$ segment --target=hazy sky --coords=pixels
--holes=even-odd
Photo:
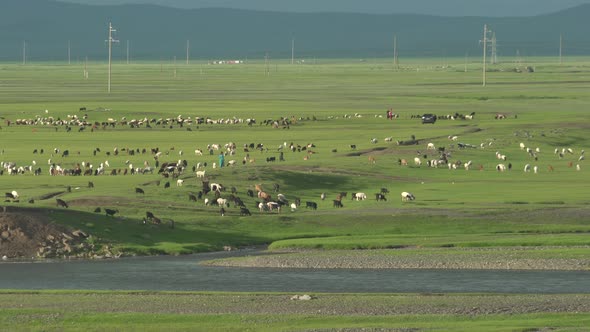
[[[292,0],[288,1],[280,0],[59,0],[61,1],[91,4],[102,4],[147,3],[180,8],[192,8],[215,7],[263,10],[274,11],[309,12],[348,12],[371,13],[410,13],[452,16],[529,16],[552,12],[590,2],[590,0]]]

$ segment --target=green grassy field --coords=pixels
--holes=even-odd
[[[35,160],[43,175],[0,176],[1,186],[5,191],[18,190],[22,201],[5,205],[47,208],[52,220],[86,230],[120,250],[139,253],[183,253],[218,249],[225,245],[269,244],[283,239],[272,247],[375,248],[403,245],[436,246],[452,243],[460,246],[589,245],[589,239],[578,234],[590,231],[587,184],[590,177],[580,155],[587,144],[590,63],[581,58],[561,66],[534,58],[535,73],[512,73],[515,64],[505,63],[488,72],[488,86],[482,88],[480,66],[470,62],[465,73],[462,59],[439,65],[433,60],[415,61],[396,71],[387,61],[356,62],[336,61],[305,65],[273,64],[267,76],[263,64],[255,63],[237,66],[190,65],[178,66],[174,77],[172,64],[143,63],[130,65],[114,64],[112,94],[106,94],[106,65],[90,63],[88,80],[83,79],[83,64],[69,66],[61,64],[1,65],[0,109],[4,122],[0,131],[2,153],[0,160],[26,166]],[[159,174],[115,176],[48,176],[48,159],[68,169],[83,161],[96,165],[108,160],[112,169],[156,163],[148,150],[156,146],[164,152],[159,162],[188,160],[184,187],[155,186]],[[154,125],[150,128],[132,128],[120,125],[114,128],[67,132],[49,125],[14,125],[14,120],[41,117],[65,118],[86,114],[89,122],[104,122],[108,118],[146,119],[204,117],[215,119],[256,118],[259,124],[192,125],[188,127]],[[206,177],[227,187],[234,186],[254,216],[244,218],[232,204],[223,218],[216,208],[188,201],[188,193],[200,191],[201,185],[190,168],[198,162],[209,164]],[[255,200],[246,196],[246,191],[261,183],[268,192],[276,182],[288,199],[318,202],[317,212],[301,206],[294,213],[285,208],[280,214],[256,211]],[[427,154],[429,160],[439,155],[425,146],[430,142],[447,150],[450,161],[473,162],[471,170],[414,166],[413,158]],[[225,159],[238,161],[236,167],[211,168],[218,155],[195,156],[193,150],[235,141],[238,153]],[[476,112],[473,120],[439,120],[435,125],[423,125],[411,115],[429,113],[440,115]],[[277,148],[285,142],[303,145],[315,143],[314,154],[284,150],[285,162],[266,163],[266,158],[279,155]],[[147,209],[163,219],[175,219],[176,229],[140,225]],[[367,193],[368,201],[343,200],[343,209],[332,208],[332,201],[340,191]],[[43,195],[64,190],[68,185],[75,189],[58,197],[70,203],[70,210],[56,210],[54,199],[40,200]],[[294,118],[289,130],[260,125],[263,119]],[[250,151],[247,156],[255,162],[241,164],[246,155],[241,146],[261,142],[269,151]],[[112,219],[92,212],[96,207],[119,208],[118,218]],[[106,156],[115,149],[148,149],[146,154]],[[389,188],[388,202],[376,202],[373,195],[383,187]],[[532,149],[539,148],[538,162],[519,148],[520,141]],[[418,199],[408,203],[400,202],[401,191],[412,192]],[[553,149],[571,148],[575,152],[559,159]],[[523,173],[524,164],[538,165],[540,174]],[[494,167],[500,162],[514,166],[510,172],[497,172]],[[413,134],[419,145],[399,146],[394,141],[408,141]],[[383,117],[390,106],[399,117],[391,122]],[[69,150],[71,156],[51,155],[54,148]],[[506,163],[495,159],[496,150],[508,156]],[[507,114],[507,120],[494,120],[495,113]],[[458,143],[470,144],[478,148],[458,149]],[[133,188],[142,187],[147,194],[138,196]],[[399,166],[398,159],[407,159],[410,166]],[[44,149],[44,155],[33,154],[33,149]],[[94,182],[95,189],[87,189],[88,180]],[[458,135],[458,141],[448,140],[449,135]],[[318,198],[325,191],[326,202]],[[110,111],[91,111],[103,107]],[[35,204],[25,203],[33,197]]]
[[[339,60],[292,66],[276,60],[267,76],[262,62],[236,66],[215,66],[199,63],[174,67],[168,63],[114,64],[112,93],[106,94],[106,65],[90,62],[88,80],[83,78],[83,64],[0,64],[0,161],[41,167],[43,175],[1,175],[0,187],[5,193],[16,189],[21,196],[20,203],[1,203],[10,210],[43,212],[49,220],[89,232],[98,244],[109,244],[125,254],[178,254],[222,249],[223,245],[240,246],[269,244],[271,249],[292,248],[351,249],[413,247],[411,255],[424,246],[428,255],[436,255],[438,247],[483,247],[558,246],[550,250],[519,255],[575,258],[588,256],[590,221],[588,186],[590,176],[585,161],[577,161],[588,144],[588,123],[590,59],[579,58],[558,66],[553,59],[540,58],[527,61],[536,71],[528,74],[523,66],[510,62],[491,67],[486,88],[481,86],[481,67],[475,59],[464,66],[463,59],[416,59],[395,70],[386,59],[363,62]],[[31,330],[103,330],[107,329],[178,330],[296,330],[386,328],[498,331],[532,331],[549,327],[562,331],[583,331],[588,325],[588,312],[572,313],[535,309],[528,313],[479,315],[455,314],[310,315],[296,310],[278,313],[262,311],[258,313],[158,311],[132,309],[108,310],[95,306],[97,294],[64,295],[60,303],[87,303],[74,312],[55,306],[56,298],[36,298],[23,306],[22,295],[6,294],[0,320],[6,326]],[[165,188],[161,175],[48,176],[48,159],[66,169],[84,161],[97,165],[108,160],[112,169],[127,169],[127,162],[139,167],[156,164],[149,150],[158,146],[163,153],[160,163],[187,159],[189,167],[179,178],[185,179],[184,186]],[[152,128],[110,127],[67,132],[63,126],[13,124],[17,119],[58,118],[87,115],[91,123],[116,120],[204,117],[215,119],[256,118],[257,125],[238,124],[174,126],[152,124]],[[198,162],[207,162],[206,175],[211,181],[235,188],[253,216],[241,216],[233,204],[221,218],[219,208],[189,201],[188,192],[198,193],[202,185],[190,168]],[[260,183],[271,195],[274,182],[291,202],[297,197],[304,203],[295,212],[287,208],[280,213],[259,212],[245,192]],[[413,158],[427,153],[429,160],[439,154],[425,148],[430,141],[450,154],[449,161],[473,162],[471,170],[414,166]],[[237,160],[237,166],[212,169],[218,155],[195,156],[193,150],[235,141],[237,154],[225,158]],[[411,116],[430,112],[439,115],[476,113],[473,120],[439,120],[435,125],[423,125]],[[266,163],[266,157],[278,157],[282,142],[304,145],[314,143],[313,153],[284,151],[285,162]],[[342,191],[367,193],[367,201],[343,200],[344,208],[334,208],[331,201]],[[176,228],[141,224],[147,210],[166,221],[173,218]],[[294,118],[288,130],[260,124],[264,119]],[[496,150],[508,156],[512,171],[496,172]],[[262,142],[268,151],[248,151],[250,162],[240,163],[246,156],[242,145]],[[54,198],[42,199],[44,195],[60,192],[70,209],[56,208]],[[93,212],[96,207],[119,209],[115,219]],[[185,297],[164,296],[156,302],[182,305]],[[519,142],[539,151],[537,161],[519,148]],[[385,202],[376,202],[373,195],[384,187],[390,191]],[[413,192],[416,201],[400,202],[401,191]],[[391,122],[383,117],[390,106],[399,117]],[[553,151],[571,147],[574,153],[561,158]],[[539,167],[539,174],[522,172],[525,164]],[[419,145],[396,145],[396,141],[407,141],[414,135]],[[130,155],[125,151],[145,148],[149,153]],[[317,211],[304,208],[307,201],[317,202]],[[71,152],[68,158],[53,152],[54,148]],[[458,143],[470,144],[477,148],[458,149]],[[493,119],[498,112],[508,115],[506,120]],[[144,189],[145,195],[134,194],[135,187]],[[398,159],[407,159],[409,166],[398,165]],[[140,299],[133,294],[120,303]],[[460,255],[462,251],[450,250],[446,255]],[[122,152],[117,156],[111,155],[116,146]],[[320,201],[320,193],[327,193],[326,201]],[[456,134],[457,142],[447,139]]]
[[[590,320],[587,310],[588,296],[548,295],[504,295],[456,294],[443,296],[435,294],[315,294],[312,301],[292,301],[289,294],[269,293],[251,293],[133,292],[42,291],[38,292],[18,291],[1,291],[0,296],[0,322],[10,330],[47,331],[110,330],[137,330],[160,331],[166,329],[176,331],[375,331],[406,330],[475,331],[587,331]],[[567,313],[567,306],[577,307],[578,313]]]

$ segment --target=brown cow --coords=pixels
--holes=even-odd
[[[264,191],[260,191],[259,193],[258,191],[258,198],[260,198],[264,200],[266,202],[270,201],[271,200],[271,196],[265,192]]]

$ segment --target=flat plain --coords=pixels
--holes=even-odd
[[[509,60],[489,68],[486,88],[481,84],[481,66],[476,59],[415,59],[395,69],[387,59],[310,61],[293,65],[279,59],[267,66],[254,62],[238,65],[147,63],[113,65],[111,93],[107,93],[107,66],[90,62],[85,80],[83,64],[42,63],[25,65],[1,64],[0,115],[2,119],[0,134],[0,161],[20,167],[40,168],[40,176],[26,170],[23,174],[0,176],[0,186],[4,192],[18,191],[20,198],[2,203],[9,215],[33,215],[39,221],[84,230],[99,256],[106,250],[118,255],[181,254],[267,244],[271,250],[320,249],[315,256],[347,256],[328,249],[377,249],[367,255],[402,257],[403,262],[430,261],[477,261],[483,251],[486,260],[510,260],[529,263],[531,268],[588,269],[590,214],[587,185],[590,181],[583,151],[588,145],[590,61],[578,57],[560,65],[550,58],[531,58],[524,64]],[[240,198],[252,216],[242,215],[233,202],[220,213],[220,206],[205,205],[204,199],[215,200],[212,192],[193,202],[188,194],[197,195],[204,187],[192,168],[205,165],[205,178],[226,188],[219,195],[225,199]],[[277,201],[280,192],[289,203],[279,211],[259,211],[256,184]],[[103,163],[104,175],[48,175],[51,163],[64,169],[97,170]],[[186,160],[187,168],[166,178],[158,173],[159,165]],[[566,323],[539,325],[577,329],[567,313],[555,319]],[[418,115],[433,113],[440,119],[434,124],[422,124]],[[148,210],[163,223],[142,222]],[[417,199],[402,202],[401,192],[411,192]],[[226,151],[224,168],[218,167],[220,152]],[[365,193],[367,200],[351,199],[353,193]],[[446,158],[447,162],[431,168],[426,164]],[[68,209],[56,206],[56,197],[67,203]],[[390,107],[396,116],[392,121],[385,117]],[[333,203],[345,191],[340,209]],[[104,209],[118,210],[114,217],[105,215]],[[375,200],[383,188],[385,200]],[[308,202],[317,204],[317,210],[306,207]],[[498,164],[505,164],[506,171],[497,171]],[[236,146],[232,154],[224,146]],[[161,152],[156,160],[152,148]],[[255,119],[256,123],[248,126],[247,119]]]

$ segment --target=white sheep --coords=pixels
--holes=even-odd
[[[428,143],[427,146],[427,150],[435,150],[435,145],[432,143]]]
[[[354,198],[358,201],[362,200],[366,200],[367,196],[365,193],[355,193],[355,194]]]
[[[472,165],[472,161],[471,160],[466,163],[464,165],[465,170],[469,170],[471,165]]]
[[[538,166],[534,166],[533,169],[534,174],[537,174],[538,172]]]
[[[217,200],[217,204],[220,206],[224,206],[227,205],[227,199],[223,198],[218,198]]]
[[[530,172],[531,168],[531,165],[530,164],[526,164],[524,168],[524,172]]]
[[[525,145],[522,141],[520,144],[520,149],[523,150],[525,149]]]
[[[296,211],[297,207],[298,206],[294,203],[291,203],[290,206],[292,212]]]
[[[184,181],[183,179],[178,179],[176,183],[176,187],[177,186],[179,187],[183,185]]]
[[[415,196],[412,193],[408,192],[402,192],[401,194],[401,198],[402,202],[406,201],[406,202],[411,200],[415,200]]]
[[[581,168],[579,164],[576,165],[576,170],[579,171],[581,170]]]
[[[383,140],[386,142],[392,142],[393,138],[391,137],[387,137]]]
[[[506,165],[502,164],[499,164],[496,166],[496,170],[502,172],[506,171]]]
[[[13,190],[11,193],[14,199],[18,199],[19,197],[19,195],[17,191]]]
[[[422,163],[420,158],[416,157],[415,156],[414,161],[415,165],[420,166],[421,164]]]
[[[205,176],[205,172],[207,171],[203,170],[201,171],[196,171],[196,174],[197,178],[203,178]]]

